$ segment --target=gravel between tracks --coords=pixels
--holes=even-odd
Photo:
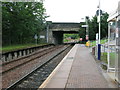
[[[19,89],[32,89],[37,90],[39,87],[50,74],[60,62],[69,51],[72,47],[71,45],[70,47],[66,49],[66,50],[59,54],[44,65],[39,68],[25,78],[21,80],[23,81],[20,82],[16,84],[18,85],[14,85],[16,86],[11,88],[14,90]]]
[[[38,58],[37,59],[26,64],[18,68],[14,69],[15,70],[8,72],[10,73],[4,73],[6,74],[2,75],[2,88],[6,88],[18,80],[22,77],[27,74],[34,69],[41,65],[45,62],[47,61],[52,57],[53,57],[58,53],[65,49],[67,46],[65,46],[61,48],[54,51],[52,51],[52,52],[47,54],[42,57]]]

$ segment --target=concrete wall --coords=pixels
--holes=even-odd
[[[52,22],[51,21],[47,21],[46,32],[46,42],[51,44],[52,42],[54,45],[54,42],[52,30],[50,30],[50,29]]]

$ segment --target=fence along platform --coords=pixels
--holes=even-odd
[[[39,88],[109,88],[108,82],[106,80],[100,71],[94,59],[91,54],[90,55],[89,49],[84,46],[80,46],[79,44],[76,44],[64,58],[61,62],[50,75],[43,83]]]

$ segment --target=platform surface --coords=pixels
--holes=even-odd
[[[102,74],[100,70],[93,57],[89,51],[89,49],[82,45],[82,46],[78,44],[76,44],[64,58],[61,62],[50,75],[40,87],[41,88],[109,88],[109,86],[106,80]]]

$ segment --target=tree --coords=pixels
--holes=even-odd
[[[84,28],[81,26],[87,24],[83,22],[80,23],[80,27],[79,34],[81,39],[82,37],[84,42],[85,41],[86,35],[86,28]]]
[[[107,20],[109,15],[108,15],[107,11],[105,14],[104,12],[101,18],[101,30],[102,30],[101,34],[101,38],[107,37],[108,35],[108,24]]]
[[[96,38],[96,33],[98,33],[98,26],[99,28],[97,21],[97,16],[94,16],[89,23],[89,39],[91,40],[95,40]]]
[[[89,33],[89,40],[95,40],[96,38],[96,32],[97,34],[99,30],[99,26],[97,22],[97,17],[95,14],[94,18],[93,16],[91,20],[89,19],[88,19]],[[109,15],[108,14],[107,12],[106,12],[102,14],[101,17],[101,39],[106,37],[108,34],[108,24],[107,20]],[[80,32],[80,37],[83,37],[81,38],[85,39],[86,32],[85,31],[81,26],[81,25],[87,24],[85,23],[81,23],[80,26],[81,28],[80,29],[80,30],[79,34]]]
[[[6,45],[17,44],[32,43],[34,35],[35,34],[40,34],[38,33],[42,30],[44,30],[45,26],[45,20],[46,16],[44,15],[45,9],[42,2],[3,2],[2,5],[2,31],[3,33],[2,37],[3,37],[2,39],[3,43],[1,44]]]
[[[96,16],[92,17],[91,21],[88,17],[89,34],[89,40],[95,40],[96,38],[96,32],[97,34],[99,30],[99,26],[97,22],[97,16],[95,15]],[[108,17],[109,16],[107,12],[106,12],[102,14],[101,17],[101,39],[106,37],[108,34],[108,25],[107,21]],[[82,39],[83,37],[84,42],[85,41],[86,33],[86,28],[84,28],[81,26],[87,24],[85,22],[83,23],[84,22],[80,23],[80,29],[79,34]]]

